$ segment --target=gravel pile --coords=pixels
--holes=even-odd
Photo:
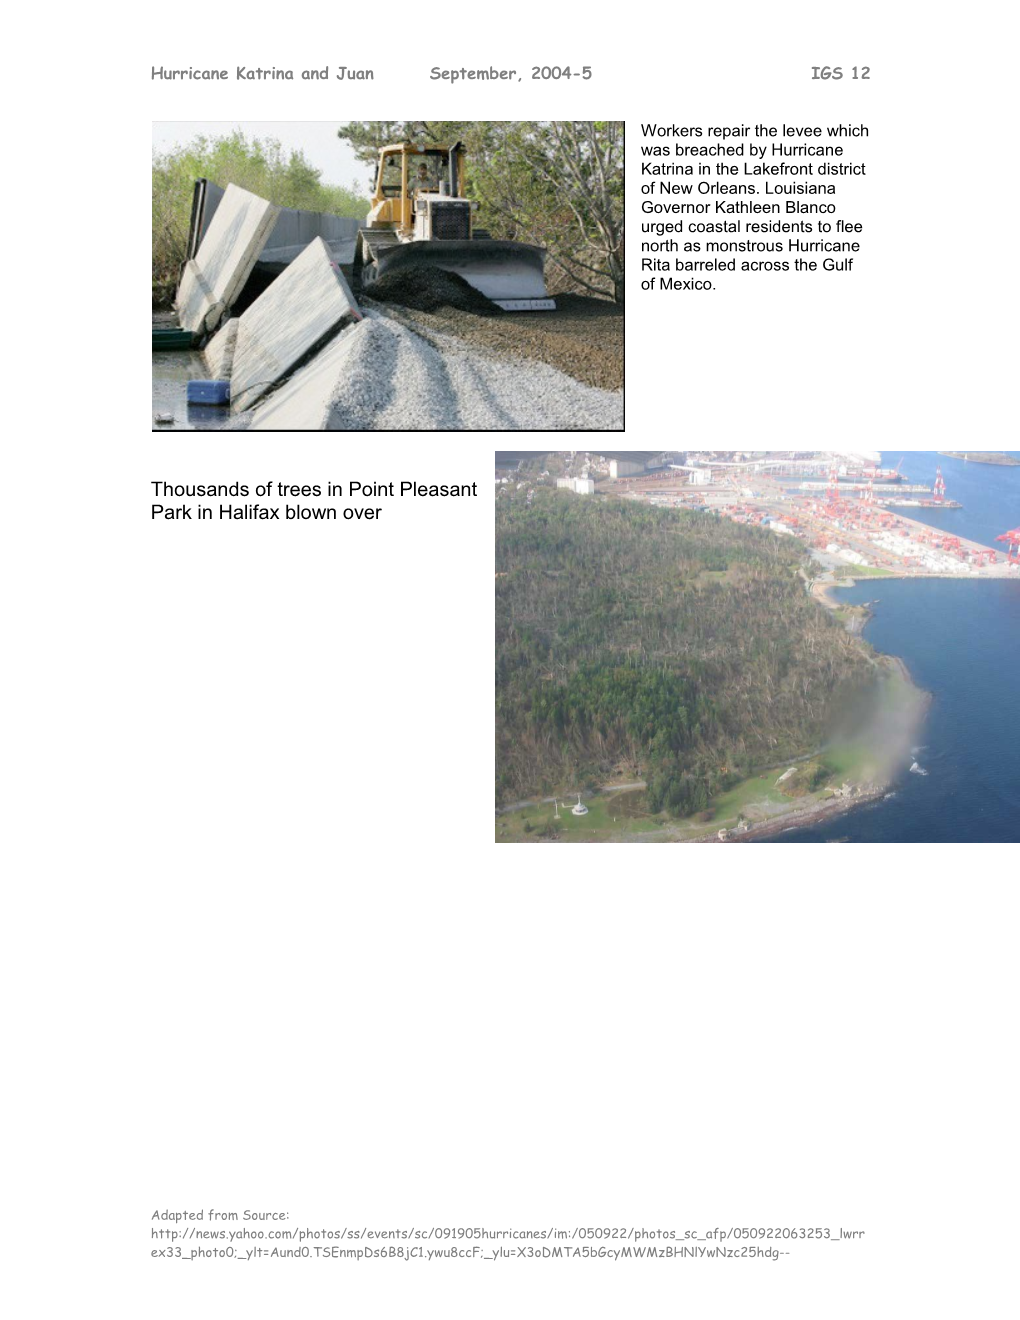
[[[486,317],[503,315],[503,310],[459,275],[437,267],[418,266],[395,272],[381,278],[366,288],[366,296],[378,302],[391,303],[428,313],[447,308]]]
[[[623,394],[592,388],[544,363],[511,361],[478,349],[453,336],[433,333],[427,341],[403,324],[379,312],[370,311],[363,322],[345,332],[351,347],[333,400],[328,430],[623,430]]]
[[[544,362],[584,383],[602,390],[622,390],[624,374],[624,309],[606,300],[558,294],[556,311],[504,314],[498,318],[480,317],[469,310],[443,306],[426,315],[417,309],[395,311],[402,321],[430,339],[438,331],[513,359]]]

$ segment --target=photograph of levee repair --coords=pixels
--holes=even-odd
[[[966,452],[497,452],[495,472],[496,842],[1020,842],[1020,712],[1012,660],[1020,647],[1020,453]]]
[[[598,431],[624,428],[623,373],[624,124],[586,121],[500,122],[361,121],[332,124],[282,122],[260,137],[247,124],[153,124],[153,343],[152,430],[359,431]]]

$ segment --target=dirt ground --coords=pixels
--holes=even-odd
[[[525,313],[501,312],[479,315],[465,308],[453,284],[442,289],[408,290],[394,289],[386,301],[388,311],[428,339],[430,331],[456,336],[475,346],[489,349],[503,357],[536,360],[552,366],[583,383],[604,390],[615,391],[623,389],[624,361],[623,345],[624,323],[623,308],[608,301],[570,294],[556,296],[556,310]],[[401,301],[404,296],[420,305],[412,307]],[[472,289],[473,300],[482,297]],[[428,310],[422,310],[421,303],[429,303]]]

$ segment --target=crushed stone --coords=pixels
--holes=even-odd
[[[385,303],[395,303],[408,308],[428,313],[444,308],[454,309],[485,317],[500,316],[504,311],[462,277],[453,272],[436,267],[419,266],[394,272],[379,279],[365,289],[365,295],[375,301]]]
[[[453,336],[435,335],[430,343],[406,327],[384,316],[373,314],[346,333],[355,337],[345,370],[332,401],[328,430],[623,430],[623,394],[594,389],[543,363],[510,361],[479,350]]]
[[[498,318],[482,318],[466,310],[444,305],[427,315],[417,308],[387,307],[386,311],[431,340],[438,333],[455,336],[466,343],[495,352],[508,359],[543,362],[592,387],[612,391],[624,388],[624,310],[610,301],[568,294],[556,296],[556,310],[526,313],[505,313]]]
[[[623,394],[588,387],[545,363],[510,361],[467,344],[454,336],[436,335],[430,343],[412,330],[376,310],[366,310],[366,319],[342,332],[349,345],[341,378],[337,380],[325,429],[336,431],[518,430],[623,430]],[[237,415],[228,429],[244,429],[258,411]]]

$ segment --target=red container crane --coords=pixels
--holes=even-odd
[[[1020,565],[1020,528],[1015,528],[997,537],[995,540],[1008,543],[1007,556],[1007,563]]]

